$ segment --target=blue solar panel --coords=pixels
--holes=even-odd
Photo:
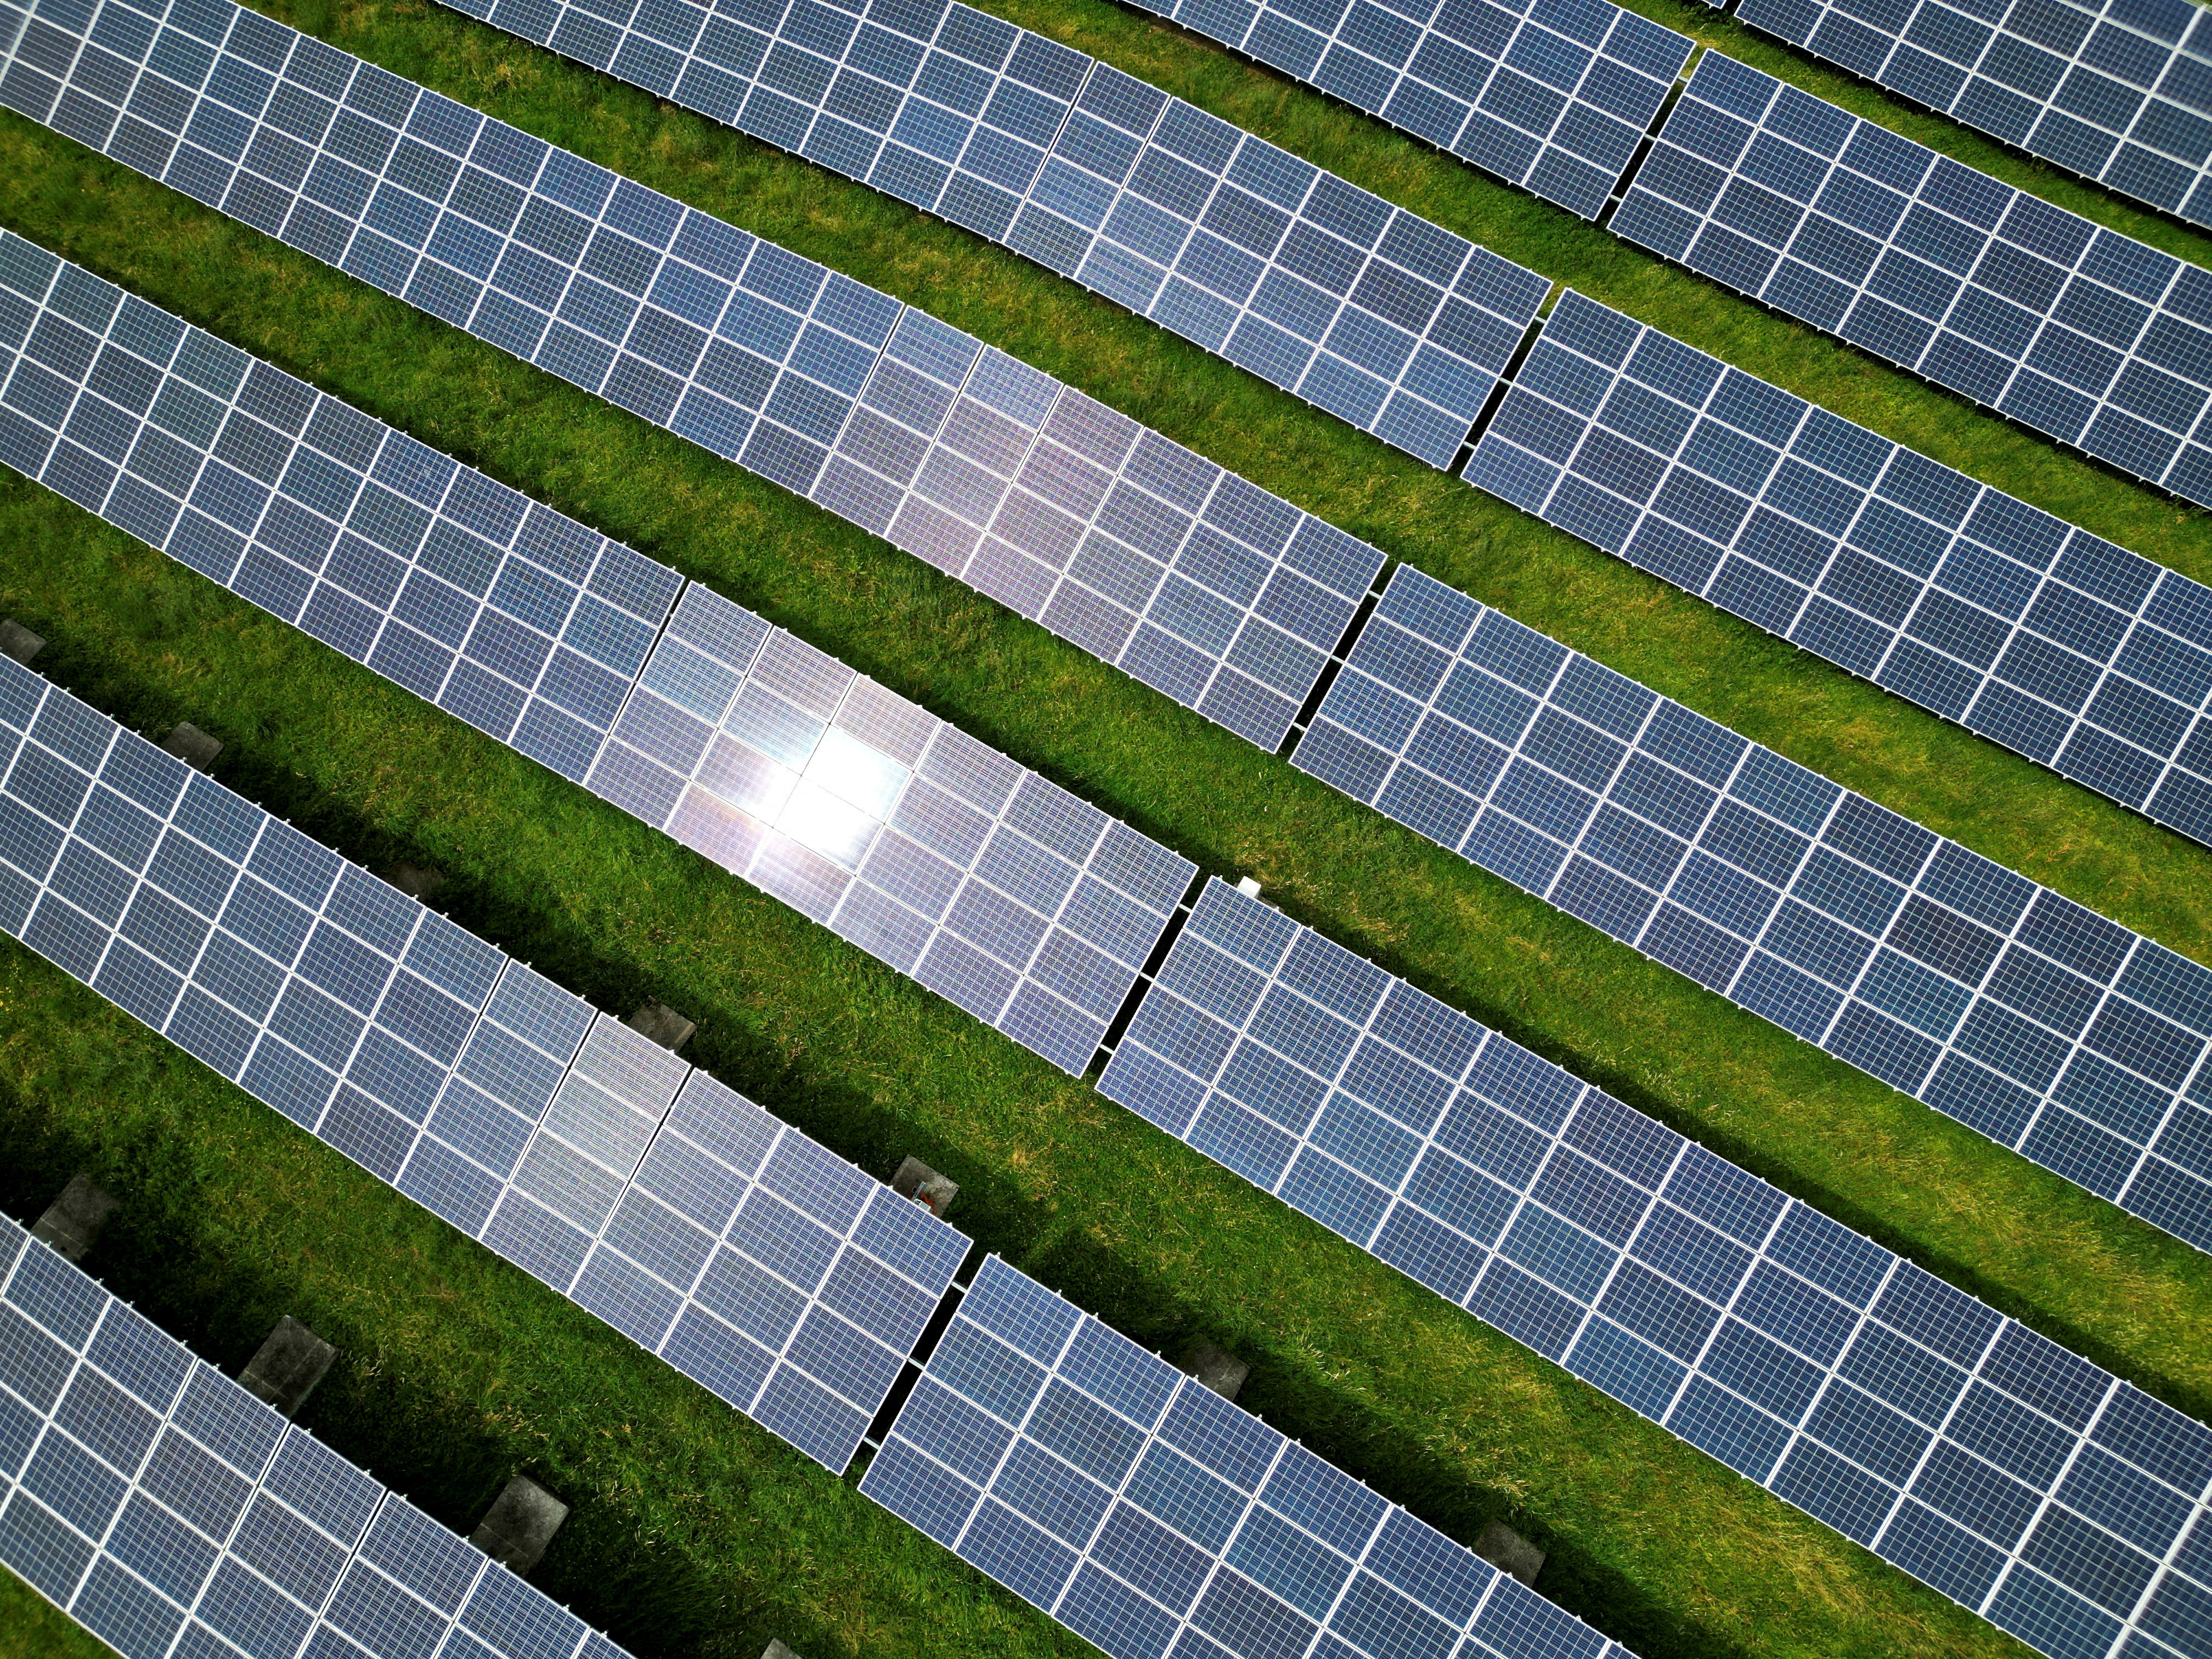
[[[2206,173],[2212,140],[2212,20],[2190,0],[2118,0],[2103,6],[2069,0],[1741,0],[1735,13],[1743,22],[1793,42],[1909,98],[2113,189],[2201,224],[2212,224],[2212,182]]]
[[[623,1650],[263,1404],[10,1222],[0,1222],[0,1322],[7,1338],[0,1364],[0,1559],[41,1595],[128,1659],[244,1654],[495,1654],[502,1659],[619,1659]]]
[[[1117,1659],[1214,1655],[1382,1659],[1456,1654],[1462,1659],[1624,1659],[1627,1652],[1305,1449],[994,1257],[985,1264],[860,1485],[864,1492]]]
[[[1431,463],[1448,466],[1550,288],[1549,282],[1184,103],[1040,35],[945,0],[783,0],[712,19],[703,8],[467,0],[459,9],[952,220],[1061,272]],[[1650,101],[1647,124],[1690,44],[1638,20],[1619,31],[1649,71],[1655,36],[1681,46],[1662,82],[1614,61],[1589,71],[1590,94],[1569,100],[1505,70],[1531,100],[1573,103],[1543,177],[1590,189],[1597,172],[1567,152],[1621,153],[1597,195],[1599,204],[1640,136],[1598,106]],[[1548,33],[1539,72],[1582,80],[1554,60],[1591,54]]]
[[[12,761],[0,787],[0,927],[374,1174],[576,1302],[836,1472],[844,1468],[964,1255],[964,1241],[920,1208],[686,1064],[12,663],[0,664],[0,729]]]
[[[1705,54],[1611,224],[1637,242],[2188,500],[2212,503],[2212,274],[2004,185],[1726,57]]]
[[[88,16],[57,0],[52,26],[77,31],[68,90],[26,58],[0,78],[0,98],[102,151],[888,537],[1201,714],[1269,748],[1279,744],[1379,567],[1381,556],[1096,403],[872,290],[234,4],[177,0],[158,46],[154,17],[118,3]],[[18,342],[31,363],[0,427],[0,459],[87,495],[114,471],[118,414],[52,447],[67,415],[48,376],[82,375],[75,319]],[[266,486],[228,466],[179,522],[228,548]],[[162,532],[191,480],[164,474],[133,489]],[[45,288],[35,267],[14,286]],[[131,42],[127,64],[102,41]]]
[[[1478,0],[1437,8],[1431,0],[1143,0],[1144,7],[1298,78],[1589,219],[1600,213],[1689,56],[1693,41],[1612,3],[1517,4]]]
[[[694,847],[1069,1071],[1082,1073],[1194,872],[1194,866],[751,615],[695,586],[677,604],[678,574],[550,512],[19,240],[0,232],[0,283],[39,298],[26,333],[98,325],[106,338],[76,359],[78,383],[58,441],[25,421],[11,458],[62,492],[319,637]],[[234,410],[212,443],[216,455],[256,453],[278,485],[256,495],[255,515],[221,521],[210,480],[243,478],[206,455],[183,503],[156,489],[170,439],[206,402],[188,376],[216,352],[240,398],[272,408],[279,388],[315,411],[297,441]],[[416,513],[388,555],[313,509],[343,432],[434,480],[449,516]],[[119,466],[94,476],[79,438],[114,428]],[[339,512],[366,532],[394,515],[392,497]],[[149,339],[177,343],[170,368],[160,370],[127,349]],[[625,614],[560,579],[583,574],[634,608]],[[21,402],[27,375],[63,384],[28,356],[7,385]],[[595,650],[596,662],[551,642],[556,629]],[[507,555],[462,521],[512,538]],[[1329,612],[1310,625],[1334,637],[1343,622]]]
[[[1212,882],[1099,1084],[1103,1093],[2047,1654],[2192,1654],[2212,1559],[2179,1544],[2207,1527],[2212,1432],[1261,903]],[[1004,1419],[964,1378],[1035,1371],[1021,1361],[978,1364],[973,1340],[930,1373]],[[954,1474],[983,1482],[941,1451]]]
[[[1410,568],[1400,568],[1293,757],[1294,764],[1826,1050],[2203,1249],[2212,1246],[2212,972],[1650,692]]]
[[[2212,720],[2199,714],[2212,687],[2212,591],[1837,417],[1572,292],[1555,310],[1466,470],[1469,480],[1674,583],[2199,840],[2212,845]]]

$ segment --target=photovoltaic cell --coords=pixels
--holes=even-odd
[[[1146,0],[1144,7],[1369,112],[1586,219],[1598,216],[1687,60],[1694,42],[1611,3],[1462,0],[1442,6],[1408,0]]]
[[[0,927],[374,1174],[576,1302],[836,1472],[843,1469],[964,1255],[965,1242],[932,1216],[672,1055],[12,663],[0,665],[0,732],[12,759],[0,790]]]
[[[363,1654],[493,1654],[503,1659],[619,1659],[623,1650],[271,1410],[9,1221],[0,1224],[0,1319],[9,1330],[0,1391],[0,1563],[128,1659],[309,1652],[321,1659]]]
[[[108,0],[92,15],[56,0],[0,78],[0,101],[896,540],[975,582],[1188,706],[1269,747],[1279,742],[1380,564],[1379,556],[1181,449],[870,289],[224,0],[179,0],[158,17]],[[3,441],[22,470],[53,469],[48,453],[73,337],[30,339]],[[240,494],[225,470],[184,526],[208,518],[227,547],[259,483]],[[112,419],[72,439],[59,479],[113,471]]]
[[[1456,1544],[994,1256],[985,1265],[860,1483],[861,1491],[1117,1659],[1230,1654],[1243,1659],[1454,1655],[1471,1659],[1620,1659],[1626,1652]]]
[[[2212,502],[2212,274],[2012,188],[1722,55],[1707,52],[1610,223],[1624,236],[2188,500]]]
[[[1465,476],[1533,514],[2198,840],[2212,845],[2212,723],[2203,713],[2212,683],[2212,591],[1709,357],[1572,292],[1562,299],[1479,445]]]
[[[2200,1248],[2212,1249],[2211,972],[1604,669],[1410,568],[1398,570],[1292,763],[1422,834],[1831,1053]]]
[[[2203,225],[2212,224],[2212,189],[2205,168],[2212,150],[2212,21],[2189,0],[2121,0],[2085,6],[2070,0],[1908,0],[1900,4],[1875,0],[1742,0],[1735,14],[1751,26],[1790,40],[1898,93],[2115,190]]]
[[[1100,1083],[1102,1092],[2048,1655],[2201,1655],[2212,1432],[1234,889],[1212,882]],[[1034,1396],[1040,1348],[1014,1317],[995,1317],[1020,1353],[972,1338],[932,1358],[929,1375],[1006,1422],[1017,1421],[978,1387],[1024,1379],[1017,1406]],[[929,1407],[918,1392],[901,1424],[927,1415],[947,1468],[973,1486],[1005,1436],[959,1435],[975,1414]],[[937,1513],[991,1538],[995,1515],[965,1486]],[[862,1485],[898,1486],[911,1456]]]
[[[1197,872],[1190,862],[813,648],[696,586],[688,592],[589,781],[593,790],[763,888],[1075,1075],[1082,1075]]]
[[[971,8],[936,0],[775,0],[722,14],[693,4],[471,0],[459,9],[952,220],[1076,280],[1433,464],[1448,466],[1550,287],[1548,281],[1097,61]],[[1508,70],[1515,106],[1572,102],[1533,143],[1558,143],[1542,176],[1568,188],[1572,149],[1608,153],[1624,124],[1600,109],[1658,88],[1620,161],[1624,166],[1666,85],[1617,62],[1591,71],[1587,95],[1565,61],[1592,54],[1561,36],[1531,30],[1539,72],[1568,79],[1568,99]],[[1669,82],[1690,43],[1634,19],[1647,70],[1679,40]]]

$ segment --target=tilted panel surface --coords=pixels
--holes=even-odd
[[[1083,1074],[1197,872],[1189,861],[781,630],[696,586],[689,590],[588,785],[1075,1075]]]
[[[985,1264],[860,1485],[867,1495],[1118,1659],[1234,1655],[1239,1659],[1395,1659],[1456,1654],[1459,1659],[1626,1659],[1626,1652],[1461,1547],[994,1256]]]
[[[0,1563],[128,1659],[313,1653],[319,1659],[440,1652],[529,1659],[619,1659],[624,1650],[255,1398],[9,1220],[0,1229]]]
[[[1517,505],[1820,655],[2209,844],[2212,843],[2212,591],[1710,357],[1578,294],[1564,297],[1478,446],[1465,476]]]
[[[0,665],[0,931],[6,931],[369,1171],[587,1309],[835,1471],[843,1469],[964,1255],[964,1240],[932,1216],[669,1054],[13,663]]]
[[[2212,182],[2205,166],[2212,153],[2212,15],[2191,0],[2113,0],[2103,6],[2051,0],[1744,0],[1735,10],[1738,18],[2031,153],[2199,224],[2212,225]]]
[[[2212,1577],[2212,1432],[1253,899],[1212,882],[1100,1083],[1102,1092],[2049,1655],[2202,1655]]]
[[[1109,66],[975,9],[939,0],[771,0],[719,12],[686,3],[636,5],[619,0],[469,0],[459,9],[949,218],[1078,281],[1436,465],[1449,465],[1550,283]]]
[[[1623,236],[2127,471],[2201,504],[2212,501],[2212,274],[2040,200],[1711,51],[1705,55],[1610,224]]]
[[[1085,430],[1089,400],[1029,372],[1000,375],[965,336],[952,335],[939,352],[969,349],[980,379],[973,395],[933,419],[943,387],[923,374],[894,385],[885,347],[907,311],[900,302],[225,0],[178,0],[160,18],[109,0],[91,15],[58,0],[33,17],[0,79],[0,101],[611,401],[893,538],[957,569],[951,542],[976,541],[979,583],[999,548],[1048,565],[1033,616],[1255,742],[1279,743],[1380,563],[1378,556],[1160,439],[1135,448],[1105,501],[1082,506],[1097,468],[1086,456],[1058,506],[1051,445],[993,519],[988,499],[1018,458],[1024,414],[1032,429],[1062,403],[1070,430]],[[915,426],[943,427],[927,467],[899,478]],[[1162,584],[1164,564],[1197,570],[1182,584]],[[1016,404],[1007,428],[991,398]],[[1079,547],[1060,545],[1072,514]],[[52,411],[33,393],[29,416]]]
[[[1292,763],[1824,1049],[2194,1244],[2212,1250],[2212,972],[1655,695],[1410,568],[1399,569]]]
[[[1688,58],[1695,42],[1604,0],[1540,0],[1516,4],[1483,0],[1137,0],[1137,3],[1364,110],[1587,219],[1599,215]]]
[[[342,652],[575,781],[584,775],[673,601],[680,580],[670,571],[12,234],[0,234],[0,459]]]

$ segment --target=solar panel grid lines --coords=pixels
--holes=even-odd
[[[1316,87],[1585,218],[1598,217],[1694,48],[1692,40],[1613,4],[1503,3],[1485,0],[1437,8],[1421,0],[1139,0],[1142,7]]]
[[[10,663],[0,673],[0,927],[380,1178],[572,1299],[824,1465],[842,1473],[965,1255],[965,1240],[860,1170],[558,988]]]
[[[1212,882],[1100,1082],[1100,1091],[1327,1227],[2050,1655],[2197,1653],[2194,1615],[2212,1570],[2212,1432],[2120,1382],[1226,884]]]
[[[9,1334],[0,1387],[0,1559],[49,1601],[130,1659],[308,1651],[322,1658],[437,1650],[495,1654],[505,1659],[617,1659],[623,1650],[246,1392],[10,1222],[0,1232],[0,1321]]]
[[[1594,665],[1413,570],[1401,569],[1332,688],[1292,763],[1679,972],[2201,1249],[2212,1248],[2212,973]]]
[[[2186,0],[2094,6],[2066,0],[1885,4],[1860,0],[1742,0],[1737,17],[1912,100],[2117,191],[2201,225],[2212,223],[2212,186],[2205,164],[2212,147],[2212,27]]]
[[[1571,291],[1559,304],[1464,471],[1468,480],[1690,592],[2197,839],[2212,844],[2212,725],[2203,716],[2212,683],[2212,593],[2197,583],[1842,420]]]
[[[861,1481],[860,1491],[1118,1659],[1231,1653],[1245,1659],[1457,1653],[1463,1659],[1620,1659],[1623,1650],[1333,1467],[994,1256],[988,1259]]]
[[[0,237],[0,459],[235,592],[572,779],[581,776],[673,600],[680,579],[670,572],[64,261],[9,232]]]
[[[802,642],[696,586],[688,591],[586,787],[774,895],[1075,1076],[1084,1073],[1197,872],[1194,865]]]
[[[927,331],[900,303],[249,12],[186,0],[154,46],[151,18],[112,1],[118,18],[40,20],[52,61],[64,25],[76,30],[74,63],[113,118],[96,131],[80,117],[88,92],[22,62],[0,74],[0,98],[131,165],[864,525],[892,534],[949,568],[972,539],[971,579],[1112,662],[1255,741],[1278,744],[1381,562],[1379,555],[1232,477],[1200,502],[1179,498],[1206,463],[1149,434],[1098,503],[1088,461],[1064,480],[1051,465],[1105,446],[1121,418],[993,353],[978,368],[936,451],[915,461],[908,422],[934,419],[894,388],[886,340]],[[1060,430],[994,521],[988,515],[996,428],[1048,393]],[[46,461],[50,424],[18,437],[32,463],[62,473],[111,463],[71,448],[70,470]],[[118,76],[133,82],[126,97],[191,135],[179,143],[121,110]],[[118,67],[96,37],[128,39],[146,68]],[[574,777],[590,760],[579,743],[558,748],[554,763]],[[968,337],[942,330],[933,350],[954,354]],[[879,407],[854,414],[864,387]],[[198,141],[244,157],[236,167]],[[31,376],[33,414],[46,381]],[[210,35],[239,48],[212,53]]]
[[[2204,504],[2212,494],[2212,274],[2015,190],[1715,52],[1705,53],[1609,225],[1622,236],[2184,498]]]
[[[1551,284],[1542,278],[1092,58],[963,5],[792,0],[710,21],[705,9],[471,0],[463,10],[954,221],[1074,279],[1434,465],[1449,467]],[[1584,102],[1562,129],[1604,150],[1593,127],[1622,125]],[[1589,54],[1548,33],[1548,56]],[[1595,172],[1558,150],[1547,178],[1565,166]],[[1597,70],[1600,100],[1613,82]]]

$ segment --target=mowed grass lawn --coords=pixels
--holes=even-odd
[[[126,724],[154,734],[188,718],[230,745],[217,774],[371,868],[417,863],[450,878],[437,902],[471,928],[617,1013],[658,995],[701,1022],[690,1057],[880,1176],[914,1152],[964,1184],[953,1220],[1115,1327],[1165,1350],[1202,1334],[1255,1364],[1243,1400],[1271,1421],[1463,1540],[1503,1515],[1553,1553],[1540,1588],[1646,1658],[2016,1654],[2023,1650],[1857,1548],[1321,1231],[767,898],[159,556],[14,476],[0,478],[0,606],[55,641],[40,667]],[[33,125],[0,118],[0,221],[764,613],[1222,874],[1256,874],[1287,910],[2199,1417],[2212,1417],[2212,1290],[2203,1257],[1300,776],[827,514]],[[234,1370],[280,1312],[304,1318],[344,1349],[307,1420],[349,1455],[464,1530],[511,1472],[526,1468],[577,1505],[537,1581],[648,1659],[659,1655],[750,1655],[780,1634],[810,1659],[827,1655],[1079,1653],[1085,1645],[15,945],[0,951],[0,1202],[27,1218],[76,1169],[106,1182],[131,1205],[89,1266],[200,1352]],[[2212,960],[2212,856],[2116,807],[1550,531],[964,232],[435,7],[270,5],[285,20],[903,297],[1024,356],[1403,558],[2199,960]],[[2203,515],[2177,507],[1164,26],[1090,0],[996,7],[1194,99],[1500,251],[2198,578],[2212,578]],[[1652,14],[2045,193],[2202,258],[2203,241],[1751,41],[1690,4]],[[96,1648],[13,1581],[0,1589],[0,1656]]]

